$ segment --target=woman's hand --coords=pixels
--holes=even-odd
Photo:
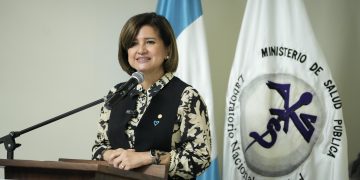
[[[111,150],[106,150],[103,154],[103,159],[116,168],[127,170],[133,169],[142,166],[147,165],[152,163],[152,159],[149,153],[150,152],[137,152],[136,153],[134,149],[127,149],[117,148],[119,149]]]

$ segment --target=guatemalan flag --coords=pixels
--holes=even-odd
[[[210,167],[200,176],[196,179],[207,179],[205,180],[219,179],[217,156],[216,136],[214,122],[213,101],[211,79],[208,58],[203,19],[202,9],[200,0],[158,0],[157,13],[166,17],[171,24],[176,36],[179,54],[179,64],[176,75],[189,84],[190,84],[199,91],[207,105],[209,115],[212,145],[211,159],[212,161]]]
[[[241,28],[234,60],[228,84],[224,132],[223,180],[248,180],[261,179],[270,180],[348,180],[347,138],[342,111],[342,104],[337,87],[332,77],[328,66],[314,35],[302,0],[248,0]]]

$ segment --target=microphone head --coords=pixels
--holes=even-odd
[[[131,76],[137,80],[139,82],[137,83],[142,83],[144,80],[144,76],[142,72],[137,72],[139,71],[135,72],[131,75]]]

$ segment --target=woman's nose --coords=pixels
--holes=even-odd
[[[144,54],[148,51],[147,50],[145,45],[139,45],[139,47],[137,51],[138,54]]]

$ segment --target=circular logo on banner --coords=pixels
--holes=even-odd
[[[317,140],[324,125],[325,113],[323,108],[323,104],[317,94],[317,90],[313,88],[304,81],[292,75],[282,74],[267,74],[259,77],[250,82],[241,92],[240,97],[240,112],[241,144],[245,159],[248,166],[252,171],[260,175],[273,177],[282,176],[290,173],[305,161],[311,152]]]

